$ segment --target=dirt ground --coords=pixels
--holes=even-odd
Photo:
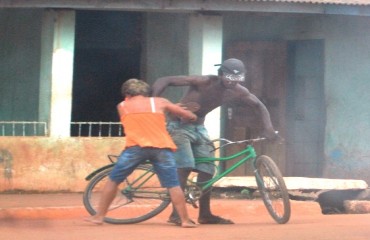
[[[169,239],[204,240],[208,239],[212,240],[239,239],[270,240],[309,240],[315,239],[322,240],[370,240],[370,214],[356,214],[322,215],[319,205],[315,202],[291,201],[292,213],[290,221],[286,224],[281,225],[274,222],[267,212],[261,200],[237,199],[212,199],[212,209],[215,214],[234,220],[235,225],[199,225],[194,229],[185,229],[166,223],[167,218],[171,209],[167,209],[159,215],[142,223],[130,225],[120,225],[104,224],[100,226],[95,226],[83,221],[87,214],[82,205],[81,195],[59,194],[37,194],[35,195],[0,195],[0,239],[26,240],[45,240],[86,239],[90,240],[111,239],[139,240],[158,239],[165,240]],[[197,217],[197,210],[189,206],[189,214],[195,221]]]

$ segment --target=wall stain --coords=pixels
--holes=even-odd
[[[3,167],[3,176],[7,186],[8,184],[8,189],[11,189],[13,173],[13,158],[11,152],[5,149],[0,149],[0,163]]]

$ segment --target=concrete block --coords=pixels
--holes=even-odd
[[[318,178],[296,177],[284,177],[285,182],[288,190],[335,190],[358,189],[367,189],[368,185],[365,181],[361,180],[349,179],[336,179]],[[257,188],[256,181],[254,176],[249,176],[245,177],[226,177],[218,181],[215,185],[215,187],[245,187],[255,189]]]
[[[364,201],[350,200],[346,200],[348,201],[344,201],[344,204],[345,212],[351,214],[365,214],[370,213],[370,201]]]

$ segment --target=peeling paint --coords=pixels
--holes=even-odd
[[[79,192],[83,191],[87,183],[84,178],[90,173],[98,168],[110,163],[107,154],[113,154],[117,155],[121,152],[124,145],[124,138],[61,138],[39,137],[2,137],[0,143],[0,171],[2,166],[4,170],[3,177],[6,183],[0,180],[0,192],[12,189],[26,191],[64,191]]]
[[[3,166],[3,174],[4,178],[9,180],[10,179],[12,178],[12,174],[13,170],[12,171],[13,163],[13,159],[12,155],[8,150],[4,149],[0,149],[0,162]]]

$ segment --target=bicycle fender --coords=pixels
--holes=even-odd
[[[87,176],[85,178],[86,181],[92,180],[90,179],[92,178],[97,174],[115,165],[115,163],[111,163],[113,164],[109,164],[98,169],[94,171]]]

